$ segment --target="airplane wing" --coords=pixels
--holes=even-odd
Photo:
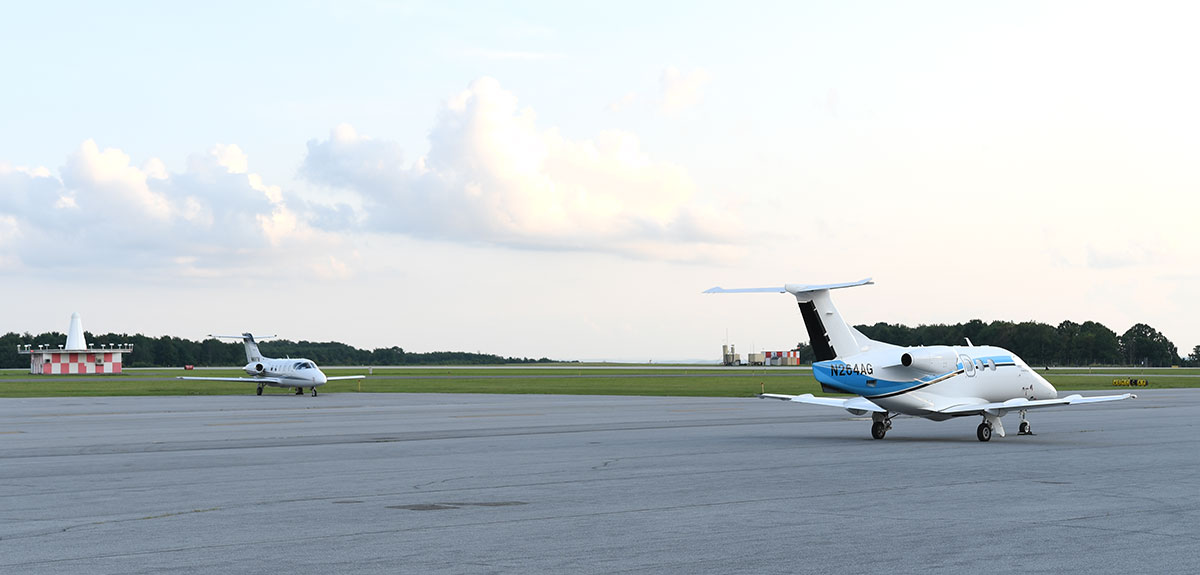
[[[804,394],[796,396],[777,394],[760,394],[758,398],[776,399],[818,405],[843,408],[855,415],[862,415],[868,412],[886,413],[887,411],[863,397],[844,398],[818,397],[811,394]]]
[[[1114,401],[1136,398],[1136,394],[1127,393],[1118,395],[1084,397],[1078,394],[1073,394],[1062,398],[1043,400],[1029,400],[1025,398],[1014,398],[1004,402],[982,403],[969,403],[938,410],[939,413],[958,415],[986,412],[995,415],[1002,415],[1008,411],[1067,405],[1074,405]]]
[[[329,381],[340,380],[359,379],[363,379],[367,376],[361,375],[355,375],[351,376],[345,376],[327,377],[326,380]]]
[[[274,377],[257,377],[253,378],[239,377],[198,377],[178,376],[177,379],[186,380],[209,381],[245,382],[263,384],[271,383],[278,384],[282,384],[282,379]]]

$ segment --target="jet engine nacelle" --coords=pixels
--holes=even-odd
[[[248,364],[245,368],[245,372],[251,375],[265,375],[265,366],[261,363],[257,363],[255,364]]]
[[[900,362],[902,366],[912,368],[931,373],[940,373],[952,371],[956,364],[956,356],[952,348],[945,346],[932,346],[930,347],[909,348],[901,355]]]

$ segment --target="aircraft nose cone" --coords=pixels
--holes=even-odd
[[[1056,399],[1058,395],[1056,388],[1048,381],[1040,376],[1038,376],[1039,381],[1038,398],[1041,399]]]
[[[325,384],[327,381],[327,376],[319,371],[318,373],[314,375],[314,383],[321,384]]]

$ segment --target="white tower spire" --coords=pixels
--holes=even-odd
[[[80,315],[75,311],[71,317],[67,340],[65,347],[66,350],[75,351],[84,350],[88,349],[83,330]]]

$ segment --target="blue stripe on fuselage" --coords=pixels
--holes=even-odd
[[[840,360],[815,362],[812,367],[815,379],[824,385],[841,391],[866,397],[873,397],[885,395],[893,395],[921,387],[945,378],[961,371],[963,367],[962,363],[957,364],[956,371],[948,372],[943,374],[927,375],[916,379],[905,381],[894,381],[878,378],[872,374],[854,373],[834,375],[833,371],[837,366],[850,365]]]
[[[845,392],[870,398],[888,395],[895,395],[914,390],[964,372],[965,365],[960,361],[956,364],[955,371],[923,376],[916,379],[904,381],[895,381],[878,378],[871,374],[854,373],[849,369],[839,369],[839,375],[834,375],[833,370],[839,366],[851,367],[856,364],[848,364],[840,359],[830,361],[814,362],[812,367],[815,379],[825,386]],[[1012,355],[998,355],[970,358],[973,363],[976,359],[982,362],[987,370],[987,361],[990,359],[996,367],[1007,367],[1016,365]],[[842,376],[841,371],[847,372]]]

